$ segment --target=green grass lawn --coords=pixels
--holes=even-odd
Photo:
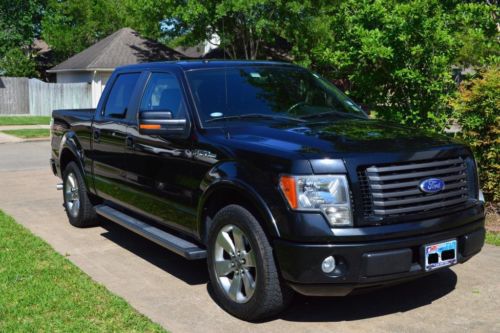
[[[15,136],[21,138],[36,138],[49,137],[50,133],[50,129],[20,129],[16,130],[6,130],[2,131],[3,133]]]
[[[50,123],[51,117],[49,116],[0,116],[0,126],[9,125],[49,125]]]
[[[128,303],[92,280],[84,273],[67,259],[53,250],[47,243],[32,234],[0,210],[0,332],[165,332],[162,328],[134,310]]]
[[[486,234],[486,243],[493,245],[500,246],[500,233],[496,233],[490,232],[488,231]]]

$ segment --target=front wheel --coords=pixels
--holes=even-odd
[[[252,321],[258,320],[275,315],[283,310],[289,303],[293,294],[291,290],[280,278],[269,241],[261,226],[252,214],[241,206],[231,205],[224,208],[216,214],[210,230],[208,244],[208,268],[211,281],[217,300],[226,311],[242,319]]]
[[[71,224],[76,227],[84,227],[93,226],[98,223],[94,207],[89,199],[85,183],[79,167],[75,162],[70,162],[64,170],[63,175],[64,206],[69,220]]]

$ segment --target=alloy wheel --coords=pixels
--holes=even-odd
[[[66,204],[66,208],[71,216],[76,218],[78,215],[80,207],[80,201],[78,185],[77,179],[74,173],[72,172],[68,174],[66,181],[64,192]]]
[[[245,303],[250,300],[255,291],[257,283],[257,272],[255,255],[248,238],[242,230],[234,225],[225,225],[218,233],[214,247],[214,267],[219,285],[228,297],[233,301],[240,303]]]

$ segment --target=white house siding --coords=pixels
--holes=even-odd
[[[92,83],[92,102],[93,108],[97,107],[97,105],[104,89],[107,82],[112,73],[112,72],[95,71],[93,72]]]
[[[93,72],[84,71],[69,71],[65,72],[57,72],[57,83],[80,83],[84,82],[89,83],[92,81]]]

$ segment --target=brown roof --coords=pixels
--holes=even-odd
[[[52,68],[47,72],[72,71],[103,70],[111,70],[119,66],[144,62],[168,60],[176,60],[185,58],[184,55],[168,47],[161,43],[141,37],[137,32],[129,28],[123,28],[105,38],[81,52]]]
[[[44,40],[35,38],[32,45],[31,46],[34,51],[38,54],[41,54],[46,53],[51,51],[50,47],[49,46]]]

